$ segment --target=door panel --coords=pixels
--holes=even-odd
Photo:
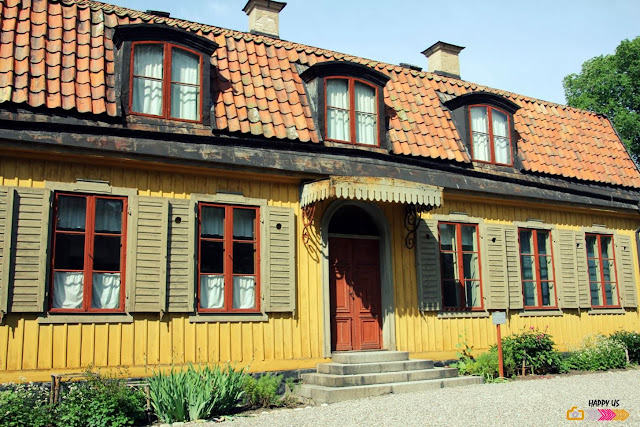
[[[331,290],[332,348],[337,351],[369,349],[380,349],[382,345],[381,336],[381,309],[380,284],[379,241],[373,239],[329,238],[329,248],[331,275],[330,285]]]

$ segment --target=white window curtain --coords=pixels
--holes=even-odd
[[[162,95],[163,89],[162,85],[163,73],[163,45],[157,44],[151,45],[136,45],[134,51],[134,67],[133,74],[135,75],[133,83],[132,108],[133,111],[152,115],[162,115]]]
[[[248,309],[255,308],[255,277],[251,276],[235,276],[233,279],[233,308]]]
[[[465,286],[466,287],[467,305],[469,307],[478,307],[481,305],[480,296],[480,282],[467,282]]]
[[[202,275],[200,281],[200,308],[223,308],[224,304],[224,276],[220,275]]]
[[[86,208],[86,199],[83,197],[77,197],[59,196],[57,207],[57,228],[67,230],[84,230],[85,226]]]
[[[234,209],[233,218],[233,234],[234,238],[243,238],[254,239],[254,227],[255,211],[247,209]]]
[[[82,308],[83,300],[83,289],[84,277],[82,272],[54,272],[53,308],[75,309]]]
[[[199,69],[199,57],[179,49],[173,49],[172,54],[171,77],[171,117],[190,120],[197,120],[199,117],[200,82]]]
[[[120,292],[121,286],[120,273],[93,273],[92,278],[92,307],[100,309],[109,309],[120,308]]]
[[[201,225],[201,236],[224,236],[224,208],[206,206],[202,208]]]
[[[123,204],[121,200],[101,199],[96,199],[95,226],[95,230],[99,232],[103,232],[120,233],[122,228],[122,214]]]
[[[509,164],[511,163],[511,155],[508,134],[508,119],[506,115],[495,110],[492,110],[492,122],[494,141],[494,145],[495,159],[496,163]]]
[[[376,145],[377,143],[376,133],[377,128],[376,123],[376,106],[375,89],[363,84],[355,83],[355,99],[356,121],[356,142],[361,144]]]
[[[490,154],[489,137],[489,128],[487,110],[485,107],[471,107],[471,120],[473,140],[473,154],[474,160],[487,161],[491,160]]]
[[[348,81],[339,79],[331,79],[327,81],[326,95],[327,109],[327,126],[328,138],[343,141],[350,141],[349,106],[349,100]]]

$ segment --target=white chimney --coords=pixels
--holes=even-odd
[[[434,73],[457,78],[460,78],[460,71],[459,54],[465,47],[458,46],[440,41],[437,42],[422,52],[428,59],[428,71]]]
[[[287,3],[268,0],[249,0],[242,10],[249,16],[249,33],[264,35],[275,38],[279,38],[279,13],[286,5]]]

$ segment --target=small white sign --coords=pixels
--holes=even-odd
[[[506,312],[493,312],[492,315],[492,322],[495,326],[496,325],[506,324]]]

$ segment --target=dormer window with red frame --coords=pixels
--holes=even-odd
[[[483,162],[505,165],[513,165],[510,132],[510,119],[508,114],[494,107],[481,105],[483,106],[470,106],[469,110],[471,137],[471,148],[473,160]]]
[[[133,44],[133,51],[131,67],[130,109],[132,113],[169,119],[198,122],[202,120],[202,74],[203,60],[201,55],[191,50],[173,44],[160,42],[138,42]]]
[[[364,82],[353,78],[326,78],[326,139],[335,141],[374,146],[379,146],[378,129],[378,111],[377,91],[375,87]]]

